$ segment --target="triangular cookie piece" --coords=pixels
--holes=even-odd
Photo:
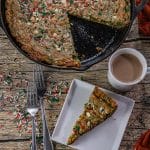
[[[96,126],[103,122],[113,114],[117,107],[117,103],[111,98],[97,87],[95,87],[94,90],[91,95],[88,102],[85,104],[84,109],[82,113],[79,117],[75,123],[73,127],[72,132],[68,139],[67,144],[71,144],[78,138],[83,134],[94,128]]]

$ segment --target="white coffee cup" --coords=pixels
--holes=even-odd
[[[116,89],[120,90],[121,91],[126,91],[130,90],[133,86],[134,85],[138,83],[142,80],[143,80],[146,75],[146,74],[150,73],[150,68],[148,67],[147,66],[147,62],[144,56],[138,51],[132,48],[123,48],[118,50],[110,57],[108,65],[108,80],[111,85]],[[139,61],[140,62],[142,67],[142,71],[139,77],[136,79],[130,82],[125,82],[121,81],[114,76],[112,68],[112,65],[114,61],[118,56],[122,55],[123,54],[127,54],[135,56]]]

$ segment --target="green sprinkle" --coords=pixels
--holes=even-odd
[[[80,80],[84,80],[83,75],[82,77],[81,75]]]
[[[71,6],[74,2],[74,0],[70,0],[70,1]]]
[[[98,13],[99,16],[102,16],[102,12],[100,10]]]
[[[13,81],[11,77],[10,76],[6,76],[4,80],[9,86]]]
[[[35,34],[34,37],[35,40],[39,40],[44,36],[41,34]]]
[[[54,102],[59,102],[59,98],[57,97],[53,97],[49,99],[51,100],[49,101]]]
[[[81,130],[80,129],[80,126],[78,125],[77,125],[73,128],[77,131]]]
[[[126,5],[125,10],[126,13],[130,11],[130,7],[128,5],[127,7]]]
[[[45,11],[41,12],[43,17],[44,16],[51,14],[49,13],[51,12],[46,12]]]

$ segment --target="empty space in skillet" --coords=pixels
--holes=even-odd
[[[98,54],[98,58],[99,57],[108,51],[109,51],[110,46],[115,46],[115,42],[117,45],[119,40],[120,41],[124,36],[125,28],[117,29],[110,26],[105,25],[98,23],[93,22],[73,16],[69,15],[69,18],[71,26],[71,30],[73,38],[75,49],[79,55],[80,60],[85,62],[86,60],[91,59],[96,55]],[[99,48],[101,48],[102,49],[98,51]],[[110,48],[113,49],[113,47]]]

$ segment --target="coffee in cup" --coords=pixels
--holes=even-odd
[[[123,82],[131,82],[136,80],[141,76],[142,72],[142,64],[140,62],[134,55],[130,54],[122,54],[115,58],[115,59],[112,64],[112,72],[115,77],[119,80]]]
[[[109,61],[108,76],[108,80],[113,87],[119,90],[123,91],[127,91],[131,89],[133,85],[137,84],[138,83],[144,78],[148,71],[146,59],[145,58],[141,53],[134,49],[130,48],[124,48],[115,52],[111,57]]]

